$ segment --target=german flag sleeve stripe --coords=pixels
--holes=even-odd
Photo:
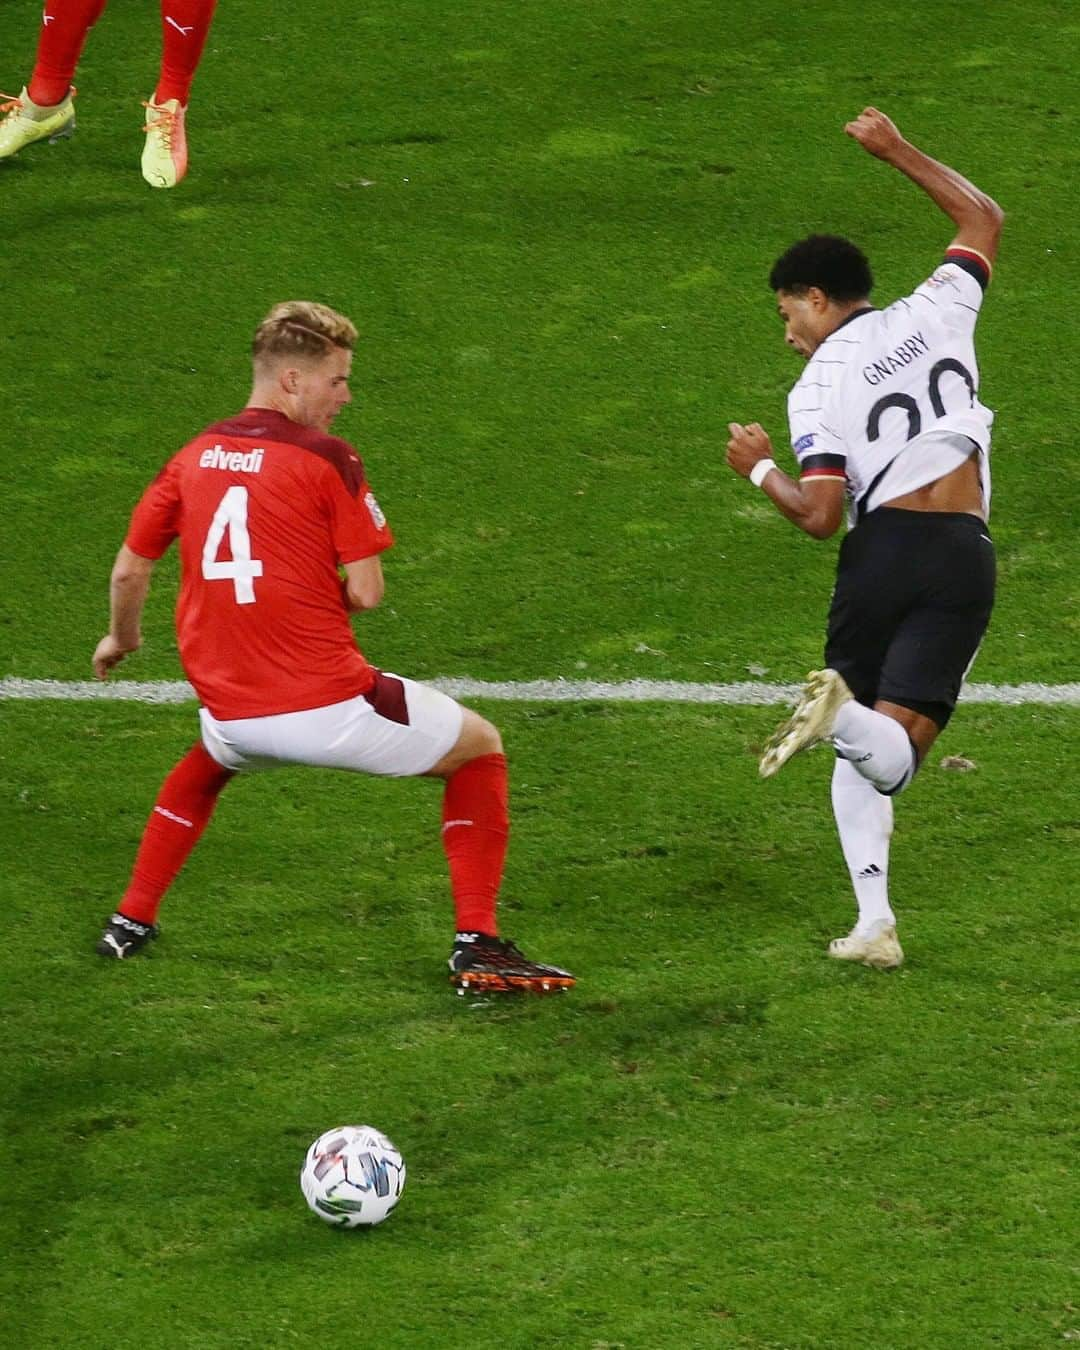
[[[841,479],[846,478],[846,459],[844,455],[830,454],[807,455],[800,463],[800,478],[805,479],[819,477],[829,477]]]
[[[976,280],[985,293],[991,278],[992,268],[988,259],[978,251],[969,247],[956,245],[946,250],[945,261],[960,267]]]

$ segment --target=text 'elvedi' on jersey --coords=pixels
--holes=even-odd
[[[260,473],[265,450],[260,447],[247,452],[235,451],[225,451],[219,444],[202,452],[199,462],[199,468],[210,468],[235,472]]]

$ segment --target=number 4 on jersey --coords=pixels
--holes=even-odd
[[[254,604],[255,598],[253,579],[263,575],[263,562],[251,557],[251,545],[247,522],[248,488],[235,485],[228,488],[220,502],[211,523],[204,545],[202,559],[202,576],[209,580],[233,580],[236,604]],[[232,557],[231,561],[218,561],[217,556],[227,526],[228,542]]]

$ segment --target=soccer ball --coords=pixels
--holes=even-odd
[[[397,1204],[406,1181],[406,1168],[402,1156],[386,1136],[369,1126],[346,1125],[321,1134],[310,1146],[300,1173],[300,1187],[312,1212],[327,1223],[342,1227],[373,1226],[383,1221]]]

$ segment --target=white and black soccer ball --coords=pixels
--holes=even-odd
[[[300,1173],[300,1186],[308,1205],[317,1216],[332,1225],[343,1227],[373,1226],[383,1221],[398,1203],[406,1180],[406,1168],[403,1158],[390,1139],[374,1128],[363,1125],[346,1125],[323,1133],[310,1146]]]

